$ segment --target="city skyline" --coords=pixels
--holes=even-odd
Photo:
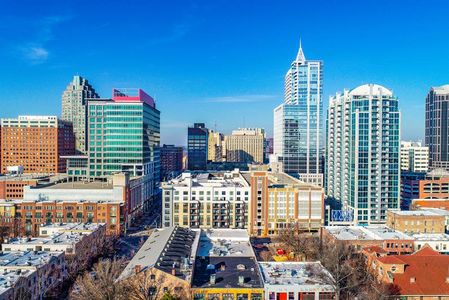
[[[374,1],[362,4],[350,2],[344,3],[331,2],[317,11],[313,2],[275,4],[261,1],[257,7],[249,3],[231,2],[204,3],[200,1],[185,3],[175,1],[171,16],[156,13],[165,10],[169,4],[155,3],[141,3],[124,7],[118,2],[106,8],[94,3],[89,5],[94,18],[79,13],[76,5],[59,3],[46,7],[45,11],[33,8],[35,4],[31,3],[28,10],[20,10],[20,3],[5,6],[5,21],[0,32],[0,58],[3,62],[3,71],[0,77],[0,89],[4,106],[0,113],[0,117],[13,117],[17,115],[60,115],[61,94],[74,74],[83,76],[94,86],[100,96],[107,96],[114,87],[142,87],[155,97],[161,111],[161,143],[186,145],[187,138],[185,130],[190,123],[203,122],[210,128],[227,134],[239,127],[264,127],[268,136],[272,136],[272,109],[283,100],[283,77],[298,48],[300,37],[308,58],[323,60],[325,72],[323,87],[323,110],[327,108],[329,97],[345,88],[370,82],[379,84],[393,90],[401,101],[402,123],[402,137],[406,140],[424,140],[424,116],[425,98],[431,87],[447,84],[447,71],[449,67],[444,11],[449,4],[443,1],[421,3],[417,1],[398,2]],[[384,18],[389,22],[378,22],[375,27],[369,22],[357,22],[357,26],[353,26],[357,15],[362,13],[369,9],[373,20]],[[73,37],[81,32],[94,43],[85,48],[83,43],[73,43]],[[121,9],[134,13],[120,15],[120,22],[114,22],[114,13]],[[309,12],[294,22],[289,22],[300,9]],[[430,6],[439,6],[432,14],[421,14]],[[372,39],[383,41],[379,46],[373,47]],[[438,39],[438,46],[430,46],[433,39]],[[256,105],[260,114],[251,114]],[[130,46],[116,41],[129,41]]]

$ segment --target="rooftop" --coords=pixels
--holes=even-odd
[[[53,223],[49,224],[45,224],[40,226],[40,229],[56,229],[61,232],[66,231],[94,231],[98,229],[99,227],[104,226],[104,223]]]
[[[404,273],[391,273],[393,277],[393,283],[399,287],[401,295],[440,295],[449,295],[449,282],[447,281],[449,265],[449,256],[441,254],[427,246],[425,246],[420,250],[410,255],[394,255],[377,258],[377,260],[385,264],[401,264],[405,265]]]
[[[87,182],[88,181],[84,182],[64,182],[51,185],[43,186],[31,187],[34,189],[42,188],[45,189],[77,189],[75,190],[84,189],[111,189],[113,188],[113,184],[111,183],[99,181]]]
[[[442,86],[436,87],[432,87],[432,90],[437,94],[449,94],[449,84],[447,84]]]
[[[388,211],[391,213],[402,216],[437,216],[441,215],[437,213],[427,209],[425,210],[416,210],[404,211],[406,210],[400,211],[394,210]]]
[[[391,96],[393,95],[392,91],[380,85],[376,84],[365,84],[360,86],[359,86],[349,91],[349,95],[352,96],[365,96],[374,95],[381,96],[379,95],[386,96]]]
[[[325,228],[327,232],[332,235],[335,239],[340,240],[414,240],[411,236],[398,231],[396,231],[385,226],[370,226],[366,227],[358,226],[326,226]]]
[[[14,250],[14,247],[10,247],[13,245],[34,246],[40,245],[45,246],[56,245],[73,246],[83,239],[87,235],[91,234],[95,230],[99,228],[102,224],[92,223],[87,226],[75,224],[72,228],[70,225],[61,227],[61,230],[54,231],[50,231],[49,236],[30,237],[18,238],[14,238],[10,239],[7,243],[2,243],[2,248],[5,252],[7,248]]]
[[[279,172],[270,172],[272,171],[266,173],[268,173],[269,188],[275,188],[277,187],[282,188],[288,186],[292,186],[300,188],[303,188],[322,189],[321,187],[308,183],[306,183],[289,175],[285,173]],[[242,172],[243,177],[244,177],[247,182],[250,182],[251,176],[251,172]],[[255,170],[256,173],[259,170]]]
[[[446,241],[444,242],[449,242],[449,236],[448,234],[440,233],[423,233],[421,234],[413,234],[412,237],[416,240],[414,241],[431,242],[441,242]]]
[[[0,176],[0,182],[5,181],[29,181],[31,180],[36,181],[40,181],[51,182],[60,180],[66,177],[65,175],[60,175],[50,176],[42,174],[23,174],[19,175],[6,175]]]
[[[30,269],[31,268],[35,268],[45,264],[49,262],[52,258],[52,257],[61,255],[62,253],[57,252],[35,251],[25,251],[27,252],[19,251],[12,252],[0,252],[0,269],[2,270],[6,268],[19,268],[21,267]]]
[[[13,287],[15,284],[20,278],[29,276],[35,272],[37,271],[29,269],[22,270],[18,269],[20,270],[10,270],[6,271],[6,270],[1,273],[0,274],[0,297],[9,289]]]
[[[254,257],[254,253],[252,249],[247,231],[244,229],[209,229],[201,232],[197,254],[200,257]]]
[[[166,186],[183,187],[212,187],[221,188],[234,187],[241,188],[245,187],[249,188],[249,184],[244,178],[241,174],[238,169],[230,172],[213,172],[191,173],[185,172],[178,176],[178,177],[167,182],[165,182],[162,184]]]
[[[199,230],[194,231],[189,229],[178,227],[170,227],[162,229],[157,229],[153,232],[125,268],[119,278],[124,279],[136,273],[136,270],[142,271],[154,267],[167,273],[172,274],[173,268],[177,277],[188,281],[190,278],[192,265],[195,259],[195,255],[199,237]]]
[[[321,275],[324,274],[331,276],[326,269],[322,266],[320,262],[259,262],[259,265],[263,280],[266,285],[297,285],[301,286],[303,291],[311,291],[332,292],[333,290],[332,286],[324,282]],[[316,272],[316,268],[321,271]]]
[[[255,257],[244,257],[240,256],[230,257],[213,257],[196,258],[195,267],[192,283],[192,288],[263,288],[263,284]]]

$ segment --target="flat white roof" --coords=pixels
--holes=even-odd
[[[241,257],[253,257],[254,253],[250,244],[249,235],[245,229],[209,229],[211,230],[202,231],[200,237],[197,256],[205,257],[212,256]]]
[[[389,211],[397,215],[406,216],[436,216],[440,215],[435,212],[426,209],[424,210],[420,210],[402,211],[398,211],[395,210]]]
[[[222,172],[214,172],[192,173],[185,172],[178,176],[178,177],[167,182],[163,182],[161,186],[166,187],[172,186],[176,188],[177,187],[205,187],[228,188],[250,188],[249,183],[245,180],[240,171],[234,170],[236,171]]]
[[[440,233],[423,233],[421,234],[414,234],[412,235],[415,240],[415,241],[422,242],[440,242],[438,241],[445,242],[449,242],[449,236],[448,234]]]
[[[101,227],[105,225],[105,223],[50,223],[52,224],[48,224],[42,225],[41,224],[40,229],[57,229],[61,231],[94,231]]]
[[[332,236],[338,240],[413,240],[413,237],[399,231],[397,231],[381,225],[382,226],[370,226],[366,227],[358,226],[326,226],[325,228]]]
[[[331,276],[329,272],[322,266],[320,262],[259,262],[259,266],[265,286],[286,286],[295,287],[299,290],[304,291],[310,291],[333,292],[334,290],[331,285],[328,284],[329,280],[323,279],[323,276]]]

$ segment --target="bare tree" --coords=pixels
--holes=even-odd
[[[343,242],[337,241],[327,241],[322,244],[317,258],[326,269],[324,270],[317,265],[309,265],[309,272],[319,278],[325,284],[332,286],[336,293],[336,300],[343,299],[365,299],[370,300],[387,299],[386,297],[392,295],[397,295],[398,292],[393,285],[378,282],[370,272],[366,262],[364,255],[356,251],[354,247]]]
[[[319,239],[312,234],[300,230],[297,224],[293,224],[287,228],[280,230],[278,235],[277,240],[285,250],[294,252],[295,256],[298,258],[302,256],[305,260],[315,259],[318,253],[319,245]]]
[[[120,300],[130,298],[126,294],[126,290],[122,283],[116,281],[124,267],[124,262],[121,260],[112,260],[106,259],[98,262],[94,267],[92,272],[86,272],[76,280],[75,285],[70,295],[70,299],[77,300],[91,299],[92,300]]]
[[[183,285],[179,281],[173,280],[165,272],[152,269],[148,269],[133,276],[123,281],[123,284],[128,294],[128,299],[133,300],[152,300],[163,299],[164,295],[168,299],[181,299],[186,300],[190,299],[190,292],[187,284]]]
[[[270,251],[268,250],[265,250],[261,251],[259,255],[262,261],[272,261],[272,255]]]

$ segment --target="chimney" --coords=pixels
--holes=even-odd
[[[215,274],[211,274],[210,277],[210,283],[211,285],[215,285],[216,281],[216,275]]]
[[[416,282],[416,278],[414,277],[410,277],[410,283],[415,283]]]
[[[241,275],[238,277],[239,285],[243,285],[244,283],[244,276]]]
[[[135,270],[135,274],[137,274],[141,272],[141,265],[135,265],[134,270]]]
[[[176,269],[174,268],[172,268],[171,274],[174,276],[176,276]]]

